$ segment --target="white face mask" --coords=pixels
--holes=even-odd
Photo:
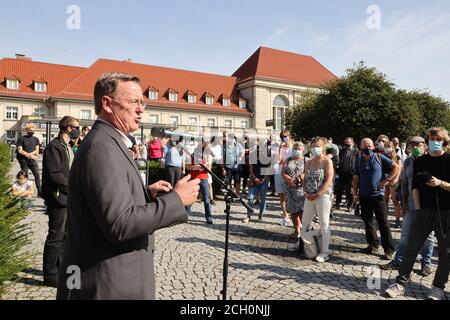
[[[314,147],[312,148],[311,149],[311,155],[313,155],[315,157],[320,156],[322,154],[323,148],[319,147]]]
[[[302,154],[300,150],[296,149],[294,150],[292,150],[292,157],[297,158],[301,156]]]

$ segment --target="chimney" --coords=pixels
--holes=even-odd
[[[32,60],[29,56],[28,58],[25,54],[16,53],[15,56],[17,60],[26,60],[30,61]]]

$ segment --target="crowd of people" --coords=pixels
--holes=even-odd
[[[218,173],[238,195],[243,196],[258,213],[257,222],[264,223],[268,196],[276,197],[280,207],[279,225],[291,228],[294,241],[288,246],[289,250],[301,253],[305,245],[312,245],[308,233],[315,221],[320,227],[321,241],[315,257],[316,262],[323,263],[330,259],[329,250],[332,233],[329,220],[343,206],[364,221],[367,246],[361,251],[366,254],[376,254],[381,246],[384,251],[383,259],[390,261],[380,267],[384,270],[400,270],[396,283],[385,291],[392,298],[403,293],[417,255],[421,253],[421,276],[431,275],[431,260],[436,237],[439,250],[439,262],[430,298],[438,299],[442,297],[450,266],[450,243],[447,232],[450,227],[450,171],[449,137],[446,129],[431,128],[424,137],[412,137],[402,146],[399,139],[380,134],[375,141],[369,138],[362,139],[358,148],[352,137],[346,138],[341,146],[334,144],[332,138],[316,137],[306,143],[296,142],[287,130],[281,131],[278,136],[251,137],[246,130],[241,138],[227,131],[218,136],[204,137],[198,142],[183,140],[182,136],[176,139],[151,137],[148,143],[144,141],[137,143],[133,135],[127,135],[130,155],[136,160],[143,159],[157,163],[157,167],[164,170],[166,181],[173,187],[188,173],[192,179],[200,179],[199,187],[206,223],[213,224],[215,199],[212,176],[201,165]],[[27,134],[19,139],[17,153],[21,169],[11,189],[13,195],[21,198],[26,206],[30,208],[34,187],[28,178],[28,168],[34,174],[38,195],[45,199],[49,221],[49,231],[44,251],[44,278],[47,285],[56,286],[58,267],[62,259],[67,209],[68,179],[73,160],[89,130],[87,126],[80,129],[79,121],[72,117],[65,117],[59,122],[60,134],[44,149],[43,160],[42,188],[36,159],[39,153],[39,140],[33,136],[35,128],[32,124],[26,127]],[[393,241],[391,228],[401,228],[401,238],[397,247]],[[396,222],[392,226],[388,221],[388,209],[391,201]],[[242,223],[251,223],[253,216],[249,210]],[[191,213],[191,204],[185,209]],[[378,240],[377,225],[380,235]]]

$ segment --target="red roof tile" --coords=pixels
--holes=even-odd
[[[45,99],[57,94],[66,86],[83,72],[85,68],[38,62],[27,60],[6,58],[0,60],[0,95],[6,96]],[[9,77],[13,75],[20,80],[21,84],[18,90],[10,90],[6,89],[6,83],[4,83],[4,79]],[[47,92],[35,92],[33,83],[39,79],[45,79],[44,82],[47,82]]]
[[[264,47],[260,47],[233,75],[241,82],[256,78],[271,80],[285,81],[298,84],[319,86],[325,82],[336,78],[337,77],[311,56],[307,56],[294,53]]]

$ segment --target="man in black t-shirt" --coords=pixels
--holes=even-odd
[[[17,142],[17,158],[19,162],[21,169],[22,170],[28,173],[28,169],[30,169],[34,175],[36,187],[38,192],[38,196],[42,195],[41,194],[41,188],[39,170],[38,164],[36,160],[39,154],[40,148],[40,144],[39,139],[34,136],[36,128],[34,124],[28,124],[26,127],[27,134],[19,138]]]
[[[405,287],[409,281],[411,272],[418,254],[429,234],[434,230],[438,241],[439,258],[438,265],[429,298],[433,300],[443,300],[445,286],[448,280],[450,268],[450,239],[449,235],[450,227],[450,154],[445,153],[444,148],[450,143],[450,139],[447,130],[440,128],[433,128],[428,131],[426,139],[429,153],[415,160],[413,170],[414,174],[412,184],[414,203],[416,210],[414,219],[411,228],[411,233],[399,270],[399,275],[396,279],[396,283],[389,287],[386,291],[387,295],[391,297],[402,295],[405,291]]]

